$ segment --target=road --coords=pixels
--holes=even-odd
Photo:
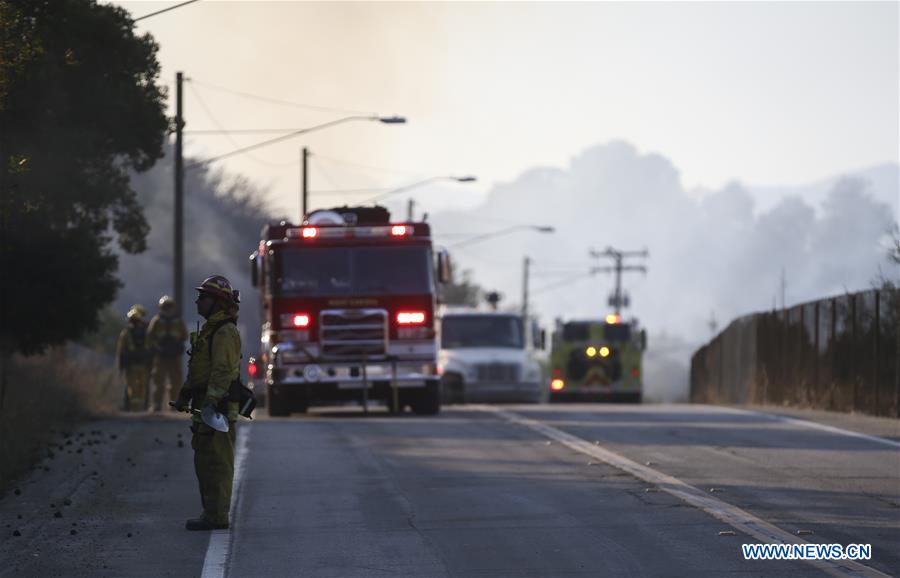
[[[385,577],[790,576],[900,575],[900,429],[896,420],[799,412],[803,419],[700,405],[573,405],[453,406],[435,418],[389,415],[379,410],[366,416],[354,408],[330,408],[287,419],[261,419],[240,424],[238,483],[231,530],[204,534],[183,531],[183,521],[199,511],[186,421],[177,416],[122,416],[92,422],[56,438],[49,457],[0,502],[0,576],[218,576]],[[872,545],[872,559],[861,562],[747,561],[740,544],[761,542],[767,540]]]

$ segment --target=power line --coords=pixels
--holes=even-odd
[[[231,89],[192,79],[192,82],[206,88],[246,98],[279,105],[321,112],[328,112],[357,115],[375,115],[369,111],[364,111],[335,108],[304,104],[278,99]]]
[[[197,102],[213,123],[217,127],[221,128],[221,125],[192,84],[189,81],[188,85]],[[262,165],[273,167],[283,166],[283,164],[273,163],[260,159],[250,154],[246,154],[246,157]],[[234,147],[238,148],[242,146],[228,135],[225,135],[227,139]],[[289,164],[297,164],[295,162]]]
[[[308,128],[298,130],[294,132],[271,139],[267,140],[200,161],[197,161],[184,166],[187,168],[208,164],[235,155],[245,153],[252,150],[287,140],[296,136],[351,120],[360,119],[371,120],[375,120],[379,117],[346,117]]]
[[[334,158],[317,154],[316,156],[317,160],[325,160],[325,161],[348,166],[386,172],[418,176],[422,173],[400,169],[394,169],[361,164]]]
[[[581,273],[550,284],[539,288],[531,292],[532,295],[552,290],[592,276],[596,273],[593,272]]]
[[[135,22],[161,14],[192,3],[199,1],[200,0],[188,0],[182,3],[163,9],[159,10],[155,12],[144,15],[133,20]]]

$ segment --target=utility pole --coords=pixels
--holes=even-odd
[[[182,96],[183,72],[176,72],[176,102],[174,177],[174,295],[176,306],[176,313],[178,317],[182,317],[183,305],[183,193],[184,172],[183,167],[183,132],[184,124],[182,104]]]
[[[301,208],[300,223],[302,223],[307,213],[308,207],[308,162],[309,152],[307,147],[303,147],[301,153]]]
[[[407,222],[413,222],[414,218],[415,200],[411,198],[408,200],[407,211]]]
[[[529,274],[531,259],[527,256],[525,256],[523,262],[523,283],[522,304],[522,308],[521,308],[523,320],[527,323],[528,311],[529,287]]]
[[[626,271],[640,271],[646,274],[647,268],[643,265],[624,265],[623,262],[625,258],[647,258],[649,254],[646,248],[640,251],[623,251],[617,250],[611,247],[607,247],[603,252],[599,252],[592,249],[588,252],[592,258],[608,257],[614,259],[614,265],[611,267],[596,267],[592,268],[592,272],[615,272],[615,287],[613,295],[610,296],[609,304],[613,306],[616,315],[620,315],[622,307],[628,307],[629,303],[628,296],[623,294],[621,281],[622,273]]]

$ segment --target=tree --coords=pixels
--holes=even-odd
[[[95,0],[0,0],[0,161],[0,269],[5,275],[0,301],[0,349],[30,354],[81,336],[97,327],[99,311],[114,298],[120,284],[115,275],[119,263],[111,245],[115,241],[128,253],[143,252],[149,227],[129,181],[129,171],[143,172],[151,167],[161,155],[168,124],[164,109],[165,91],[158,83],[157,45],[150,35],[136,36],[130,14],[121,8],[97,4]]]
[[[891,246],[889,248],[888,256],[891,261],[897,264],[900,264],[900,226],[895,224],[892,234]]]
[[[472,273],[469,269],[462,272],[462,279],[458,281],[455,269],[451,268],[451,280],[442,287],[442,294],[443,302],[449,305],[459,305],[471,307],[477,307],[480,303],[484,290],[479,285],[472,281]]]

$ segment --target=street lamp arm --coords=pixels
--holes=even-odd
[[[515,225],[500,230],[479,235],[474,237],[448,246],[448,248],[456,248],[472,244],[494,237],[525,229],[530,229],[544,233],[551,233],[555,231],[554,227],[547,226],[527,225]]]
[[[222,159],[253,150],[290,139],[300,135],[330,127],[339,124],[355,120],[383,121],[383,118],[376,115],[368,116],[356,115],[338,119],[310,127],[299,129],[290,133],[244,147],[210,158],[186,164],[184,168],[191,168],[196,166],[207,165]]]
[[[449,175],[451,176],[438,176],[432,177],[396,188],[392,189],[363,201],[363,203],[375,202],[386,197],[401,193],[409,190],[435,181],[446,180],[450,180],[458,182],[473,182],[477,180],[475,176],[466,176],[460,177]]]
[[[447,178],[451,178],[453,177],[436,176],[392,189],[363,201],[363,203],[375,202],[386,197],[403,192],[422,185]]]

